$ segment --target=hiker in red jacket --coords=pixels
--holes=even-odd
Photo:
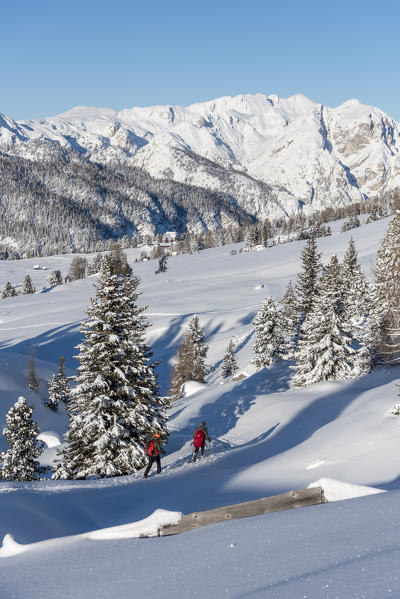
[[[146,446],[145,450],[149,460],[143,477],[146,479],[151,468],[153,463],[156,462],[157,466],[157,474],[161,473],[161,468],[160,453],[165,454],[165,453],[161,447],[160,440],[160,434],[155,433],[149,441]]]
[[[211,443],[211,440],[208,434],[205,421],[202,421],[200,425],[195,429],[194,433],[193,444],[194,448],[193,452],[192,461],[195,463],[198,451],[201,449],[201,457],[204,457],[206,440],[209,443]]]

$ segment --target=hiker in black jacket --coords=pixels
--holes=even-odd
[[[153,463],[156,462],[157,466],[157,474],[161,473],[161,468],[160,453],[165,454],[165,453],[161,447],[160,440],[160,434],[156,433],[149,441],[146,446],[146,453],[148,456],[148,464],[145,471],[143,477],[146,479],[151,468]]]

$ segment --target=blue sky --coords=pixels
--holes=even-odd
[[[104,106],[117,109],[158,104],[188,104],[221,96],[260,92],[288,96],[299,92],[326,105],[334,106],[354,96],[365,103],[376,105],[400,121],[400,93],[398,27],[400,12],[399,0],[363,1],[353,0],[329,2],[310,0],[242,0],[163,1],[155,0],[71,0],[67,2],[40,0],[8,0],[0,7],[0,111],[15,119],[36,118],[57,114],[77,105]]]

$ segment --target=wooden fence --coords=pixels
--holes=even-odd
[[[282,494],[209,510],[193,513],[183,516],[178,525],[171,525],[163,527],[160,531],[160,536],[166,536],[183,533],[204,526],[230,520],[260,515],[310,505],[325,503],[326,501],[321,487],[309,488],[309,489],[290,491]]]

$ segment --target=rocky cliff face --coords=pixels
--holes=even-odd
[[[46,160],[53,143],[60,147],[71,147],[93,162],[127,164],[142,168],[155,178],[172,180],[231,195],[242,208],[260,218],[280,216],[293,213],[301,207],[306,211],[345,204],[371,198],[400,186],[400,125],[377,108],[362,105],[356,100],[350,100],[336,108],[325,107],[300,95],[286,99],[258,94],[223,98],[186,107],[161,106],[123,110],[118,113],[108,109],[79,107],[58,116],[34,121],[16,121],[0,115],[0,151],[41,161]]]

